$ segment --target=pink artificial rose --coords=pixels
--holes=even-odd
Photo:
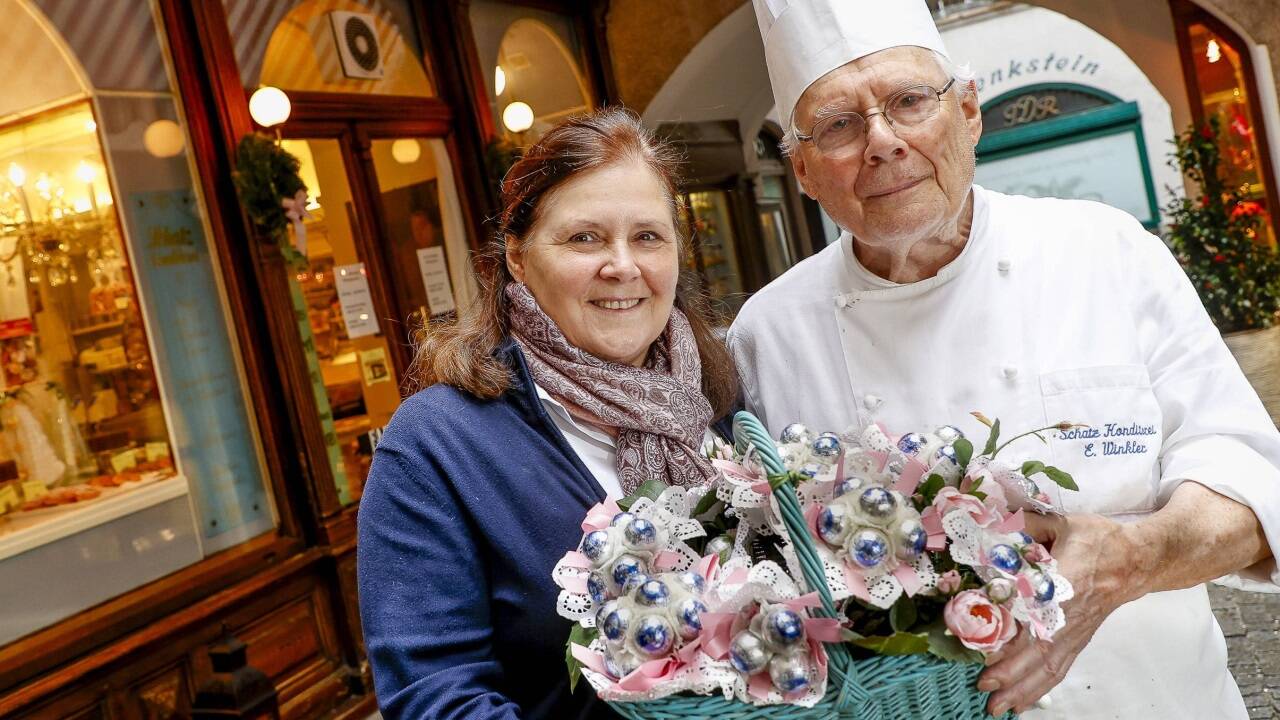
[[[945,517],[949,513],[955,510],[962,510],[969,513],[980,527],[988,527],[1003,521],[1004,516],[1000,511],[996,500],[989,497],[985,502],[971,495],[965,494],[953,487],[944,487],[937,492],[933,505],[940,517]]]
[[[1024,548],[1023,553],[1024,559],[1032,563],[1045,563],[1051,561],[1052,557],[1046,548],[1041,543],[1032,543]]]
[[[1009,502],[1005,490],[989,470],[983,469],[975,475],[968,475],[962,478],[958,488],[961,493],[970,494],[974,489],[975,482],[978,486],[977,489],[987,497],[987,505],[996,507],[1007,513]]]
[[[957,592],[960,588],[962,581],[961,577],[956,570],[949,570],[942,574],[937,581],[937,587],[940,592],[950,595]]]
[[[1015,636],[1017,629],[1015,621],[1009,610],[992,602],[982,591],[968,590],[955,595],[944,608],[944,620],[947,627],[966,647],[988,654],[995,652]]]

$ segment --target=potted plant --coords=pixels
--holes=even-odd
[[[1171,223],[1165,237],[1200,296],[1204,306],[1272,416],[1280,424],[1280,272],[1280,256],[1264,230],[1266,211],[1262,204],[1246,197],[1240,188],[1226,182],[1219,141],[1220,125],[1215,116],[1204,126],[1188,130],[1173,140],[1175,149],[1169,162],[1198,188],[1198,196],[1178,199],[1165,208]]]

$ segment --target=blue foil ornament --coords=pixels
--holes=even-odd
[[[988,560],[994,567],[1010,574],[1014,573],[1021,568],[1023,562],[1021,556],[1016,549],[1009,545],[1004,544],[1000,544],[992,547],[988,552]]]
[[[706,605],[696,598],[690,598],[683,601],[677,609],[677,616],[679,624],[679,630],[682,637],[687,640],[696,637],[702,630],[701,614],[708,611]]]
[[[960,439],[965,437],[964,433],[957,427],[949,425],[945,425],[937,428],[934,433],[942,442],[949,445]]]
[[[870,569],[877,567],[883,562],[888,553],[888,539],[881,531],[871,528],[863,528],[854,533],[850,547],[850,557],[859,565],[865,568]]]
[[[859,506],[864,513],[873,518],[882,519],[890,517],[897,510],[897,502],[891,493],[883,487],[873,486],[863,491],[859,498]]]
[[[829,544],[838,545],[842,542],[847,526],[846,516],[847,512],[843,505],[834,504],[824,506],[817,519],[817,527],[820,537]]]
[[[899,558],[908,561],[913,560],[925,551],[927,540],[927,532],[919,520],[910,518],[900,522],[896,528],[897,553]]]
[[[638,604],[649,607],[665,606],[669,601],[670,597],[669,589],[663,581],[655,579],[650,579],[638,586],[634,593],[634,599]]]
[[[640,572],[629,576],[621,587],[622,594],[630,594],[637,588],[647,582],[652,578],[644,572]]]
[[[609,643],[620,643],[624,640],[632,618],[632,610],[618,607],[605,616],[604,620],[600,627],[601,632]]]
[[[926,443],[926,439],[919,433],[909,433],[900,437],[897,444],[898,449],[904,454],[910,457],[916,456],[921,450]]]
[[[779,655],[771,659],[768,666],[770,679],[775,687],[784,694],[795,693],[808,687],[810,683],[808,665],[802,656],[787,656]]]
[[[674,633],[668,622],[662,616],[651,615],[643,618],[637,623],[633,637],[636,647],[643,653],[651,657],[661,656],[668,652],[674,644]]]
[[[958,456],[953,446],[948,444],[941,447],[935,452],[934,461],[939,462],[945,460],[950,462],[958,466],[959,464]]]
[[[761,638],[750,631],[742,631],[732,640],[730,650],[730,663],[740,672],[746,675],[751,675],[765,669],[772,655]]]
[[[632,521],[635,517],[632,513],[624,511],[617,514],[611,520],[610,525],[614,527],[624,527]]]
[[[833,497],[839,497],[848,493],[856,490],[861,486],[862,482],[859,478],[853,477],[849,477],[842,480],[835,485],[833,489]]]
[[[803,618],[793,610],[784,606],[770,608],[764,619],[763,628],[767,642],[777,650],[783,650],[788,649],[804,641],[805,637]]]
[[[623,534],[627,545],[634,549],[641,550],[652,550],[657,546],[658,534],[657,526],[648,519],[636,517],[625,526]]]
[[[811,433],[806,426],[800,423],[793,423],[788,425],[783,429],[779,439],[781,443],[807,443],[811,437]]]
[[[583,538],[580,551],[593,563],[597,563],[609,555],[612,548],[612,543],[608,532],[604,530],[597,530],[586,534]]]
[[[838,436],[833,433],[823,433],[814,440],[811,447],[812,455],[819,458],[830,461],[834,461],[840,453],[841,447],[841,443]]]
[[[587,581],[587,588],[588,594],[595,603],[603,603],[608,597],[608,586],[603,575],[593,570],[588,576]]]
[[[611,576],[614,583],[619,587],[624,587],[630,577],[644,572],[644,565],[643,561],[632,555],[622,555],[614,561],[611,571]]]
[[[696,594],[700,594],[704,592],[706,587],[706,582],[702,575],[692,570],[679,573],[676,577],[676,581],[683,587]]]
[[[1056,589],[1054,580],[1048,573],[1038,573],[1032,584],[1034,597],[1037,602],[1042,604],[1051,602],[1055,595]]]

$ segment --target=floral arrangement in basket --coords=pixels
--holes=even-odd
[[[1001,444],[999,423],[974,413],[991,431],[981,452],[953,425],[894,437],[877,424],[858,434],[815,433],[796,423],[772,443],[752,415],[740,413],[735,423],[736,446],[712,443],[703,450],[720,472],[711,484],[688,488],[646,483],[630,497],[593,506],[584,520],[582,543],[563,557],[552,573],[561,591],[558,612],[575,622],[566,653],[572,684],[583,675],[601,697],[629,717],[685,717],[672,706],[692,696],[714,696],[728,708],[772,705],[819,709],[839,690],[841,708],[851,693],[866,702],[869,691],[848,689],[860,663],[884,656],[915,656],[933,663],[975,663],[962,691],[977,698],[970,705],[980,709],[986,697],[971,686],[985,654],[994,653],[1021,631],[1047,641],[1065,622],[1060,606],[1073,592],[1047,550],[1024,532],[1024,512],[1054,513],[1050,497],[1035,479],[1041,477],[1074,491],[1069,474],[1034,460],[1012,468],[996,458],[1012,441],[1048,430],[1075,427],[1067,422],[1025,433]]]

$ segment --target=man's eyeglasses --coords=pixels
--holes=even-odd
[[[856,112],[840,112],[822,118],[816,122],[809,134],[796,133],[796,138],[802,142],[813,142],[816,148],[825,155],[836,158],[849,156],[861,151],[865,146],[869,120],[876,115],[882,115],[892,128],[916,126],[930,120],[938,114],[942,97],[956,81],[953,77],[940,90],[924,84],[902,89],[890,97],[883,105],[884,110],[864,115]]]

